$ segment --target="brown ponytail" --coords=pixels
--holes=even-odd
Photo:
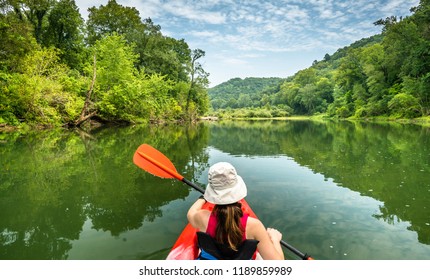
[[[245,230],[242,225],[240,220],[243,214],[240,203],[232,203],[234,204],[222,205],[215,205],[214,209],[218,222],[215,233],[215,240],[220,243],[227,245],[236,252],[238,247],[242,243],[243,237]]]

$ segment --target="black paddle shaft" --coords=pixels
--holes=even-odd
[[[182,181],[183,182],[190,186],[196,190],[203,194],[205,192],[203,188],[202,188],[190,181],[185,178],[183,178]]]

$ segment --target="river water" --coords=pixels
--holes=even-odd
[[[207,171],[210,165],[219,161],[231,162],[246,182],[248,189],[247,201],[266,226],[280,229],[284,241],[317,259],[348,260],[361,260],[430,259],[430,128],[409,124],[318,121],[244,121],[203,123],[192,126],[146,126],[103,128],[87,133],[77,130],[54,130],[19,133],[0,133],[0,259],[24,260],[29,259],[76,259],[83,260],[106,259],[164,259],[186,223],[186,212],[200,194],[179,181],[157,178],[133,165],[132,156],[141,143],[150,144],[165,154],[184,177],[204,187],[207,182]],[[286,257],[293,260],[298,258],[285,249]]]

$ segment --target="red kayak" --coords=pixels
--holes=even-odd
[[[193,228],[189,222],[184,229],[175,243],[166,259],[169,260],[196,260],[199,254],[199,249],[197,243],[197,229]],[[257,218],[255,214],[250,207],[246,201],[243,198],[240,202],[242,205],[242,211],[247,214],[251,217]],[[207,201],[202,208],[207,210],[212,211],[215,206]]]
[[[137,149],[133,157],[133,161],[137,166],[154,175],[163,178],[174,178],[188,185],[203,194],[205,190],[185,178],[177,172],[175,167],[171,161],[162,153],[148,144],[142,144]],[[189,223],[183,231],[174,245],[171,251],[166,259],[193,260],[197,258],[199,253],[199,249],[197,245],[197,231]],[[311,260],[312,258],[308,255],[301,252],[281,239],[281,245],[287,248],[302,259]],[[243,212],[248,214],[251,217],[257,218],[255,214],[249,206],[245,199],[241,200]],[[202,208],[212,211],[214,204],[206,203]]]

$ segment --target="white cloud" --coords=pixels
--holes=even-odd
[[[197,37],[202,37],[200,38],[206,37],[208,38],[217,37],[221,35],[221,36],[223,35],[216,31],[211,31],[205,30],[201,31],[197,30],[197,31],[194,30],[188,33],[191,35]]]
[[[226,22],[225,16],[219,12],[208,11],[201,9],[197,9],[194,7],[180,1],[174,1],[168,2],[163,4],[162,7],[165,11],[175,16],[177,16],[194,21],[201,22],[212,24],[222,24]]]
[[[250,63],[246,60],[233,57],[227,57],[223,59],[224,62],[229,65],[245,65]]]
[[[419,0],[389,0],[385,5],[381,6],[381,11],[382,11],[390,15],[396,15],[399,11],[403,11],[419,4]]]
[[[307,63],[323,58],[325,53],[331,54],[339,48],[350,44],[357,40],[380,32],[380,28],[373,25],[376,20],[393,15],[407,15],[411,7],[418,5],[419,0],[305,0],[250,0],[244,1],[226,0],[116,0],[121,5],[135,7],[139,10],[142,19],[150,17],[155,23],[161,26],[163,34],[179,39],[185,39],[192,49],[197,48],[206,51],[205,66],[210,73],[210,81],[225,79],[227,75],[240,76],[257,75],[259,69],[265,69],[260,76],[267,74],[268,69],[277,69],[279,75],[293,71],[292,67],[308,67]],[[87,7],[105,5],[108,0],[76,0],[82,14]],[[257,61],[262,64],[271,61],[271,66],[256,66]],[[287,70],[281,71],[286,66]],[[294,65],[289,62],[294,61]]]

